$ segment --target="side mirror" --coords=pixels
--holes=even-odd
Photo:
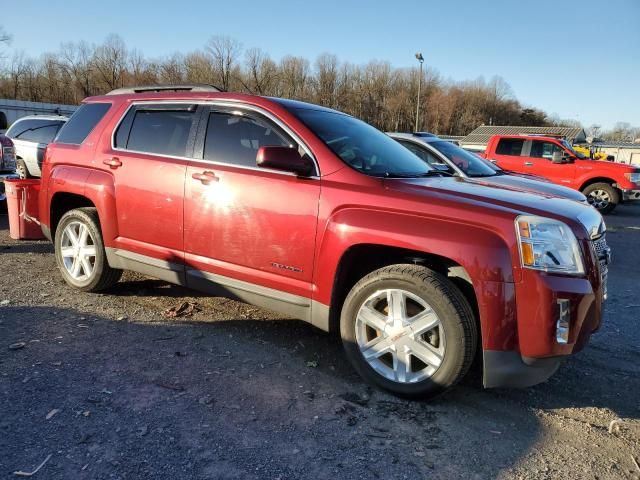
[[[297,148],[281,146],[263,146],[258,149],[256,160],[257,167],[279,170],[294,173],[300,176],[310,176],[313,172],[313,166],[308,158],[301,156]]]
[[[552,163],[557,164],[565,164],[570,162],[569,158],[566,153],[562,152],[556,150],[556,151],[553,152],[552,157]]]

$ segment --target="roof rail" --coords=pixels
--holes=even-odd
[[[151,92],[179,91],[202,92],[223,92],[223,90],[212,85],[204,84],[181,84],[177,85],[159,85],[139,86],[119,88],[108,92],[107,95],[129,94]]]

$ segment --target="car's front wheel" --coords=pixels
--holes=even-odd
[[[93,292],[103,290],[111,286],[117,282],[122,274],[122,270],[112,268],[108,265],[100,228],[97,212],[95,208],[78,208],[64,214],[56,229],[54,245],[56,261],[64,279],[68,284],[83,291]]]
[[[614,187],[607,183],[596,183],[586,187],[582,192],[587,198],[588,202],[602,214],[606,214],[612,212],[616,207],[620,201],[620,192]]]
[[[469,303],[455,285],[442,275],[422,266],[400,264],[379,269],[366,276],[356,284],[346,298],[341,314],[341,334],[346,354],[356,370],[367,380],[396,394],[412,397],[428,397],[436,395],[458,382],[467,372],[472,363],[478,340],[477,326]]]

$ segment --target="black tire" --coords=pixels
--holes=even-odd
[[[16,172],[20,179],[28,179],[33,178],[31,174],[30,174],[25,162],[21,159],[18,159],[16,163]]]
[[[602,214],[607,214],[612,212],[620,202],[620,191],[608,183],[601,182],[592,184],[583,189],[582,193],[587,197],[589,203]],[[602,200],[603,196],[603,192],[609,199],[605,204]]]
[[[371,273],[360,280],[352,289],[346,299],[341,312],[341,337],[348,358],[358,373],[367,381],[400,396],[416,398],[426,398],[434,396],[453,386],[465,376],[473,362],[478,342],[478,330],[473,312],[467,300],[456,286],[444,276],[425,267],[417,265],[400,264],[382,268]],[[367,299],[378,291],[385,289],[401,289],[415,295],[427,303],[439,317],[446,339],[446,346],[441,364],[430,377],[413,383],[403,383],[391,380],[376,371],[365,359],[357,343],[356,332],[356,319],[359,309]]]
[[[111,268],[108,264],[104,247],[97,210],[94,208],[80,208],[71,210],[64,214],[56,228],[54,243],[56,262],[65,281],[74,288],[87,292],[97,292],[108,288],[117,283],[122,274],[122,270]],[[95,260],[92,273],[84,281],[78,281],[72,277],[64,265],[61,252],[62,238],[64,229],[72,222],[80,222],[88,229],[95,246]]]

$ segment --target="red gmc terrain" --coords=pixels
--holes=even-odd
[[[43,231],[55,244],[55,257],[66,283],[85,291],[102,291],[117,282],[124,268],[214,294],[234,297],[308,322],[324,330],[340,332],[349,361],[364,378],[395,393],[410,396],[431,396],[453,385],[467,372],[477,352],[482,354],[485,387],[533,385],[550,377],[565,357],[580,350],[600,325],[609,257],[601,215],[589,206],[551,196],[482,185],[438,172],[391,138],[360,120],[333,110],[296,101],[219,92],[211,86],[177,86],[124,89],[86,99],[47,150],[43,168],[40,208]]]
[[[589,203],[604,214],[609,213],[622,201],[640,199],[640,169],[630,165],[593,160],[575,151],[565,139],[532,135],[494,135],[489,141],[483,157],[493,161],[503,169],[510,171],[541,176],[553,182],[581,191],[587,198]]]

